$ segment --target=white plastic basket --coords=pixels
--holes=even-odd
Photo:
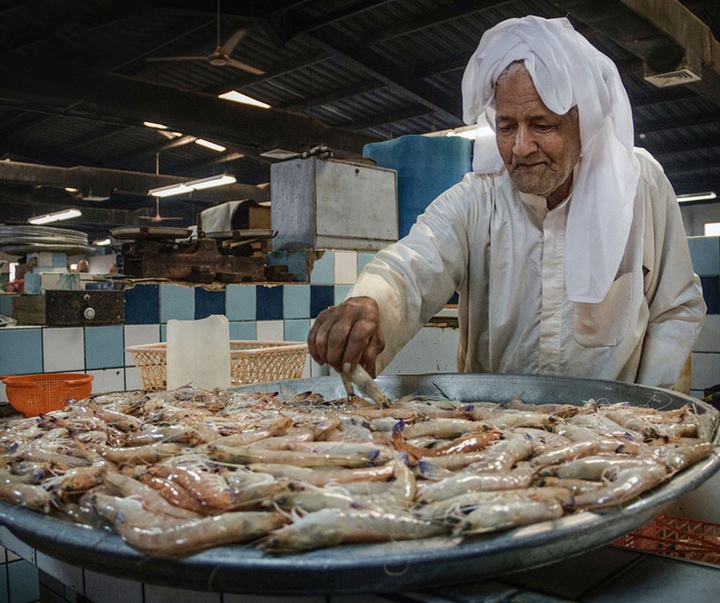
[[[306,343],[300,342],[235,340],[230,342],[231,372],[231,385],[236,386],[255,383],[301,378],[305,366],[308,349]],[[143,389],[150,390],[166,389],[167,379],[167,344],[163,342],[126,347],[126,351],[133,355],[135,365],[139,368]]]

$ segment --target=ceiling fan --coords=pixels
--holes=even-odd
[[[177,220],[183,220],[183,217],[170,216],[166,217],[160,215],[159,197],[155,197],[156,207],[156,212],[155,216],[138,216],[138,218],[144,220],[148,220],[152,222],[157,222]]]
[[[160,215],[160,198],[155,195],[155,199],[156,211],[155,216],[138,216],[139,219],[145,220],[149,220],[153,222],[158,222],[176,220],[181,220],[184,218],[172,216],[168,217],[164,217]],[[155,159],[155,174],[159,176],[159,152],[157,152]]]
[[[208,55],[192,56],[180,56],[150,57],[145,60],[152,62],[185,61],[204,61],[214,66],[230,66],[253,74],[260,75],[266,72],[250,65],[231,56],[232,52],[249,31],[247,27],[242,27],[238,29],[223,43],[221,41],[221,24],[220,1],[218,0],[217,7],[216,32],[216,46],[213,52]]]

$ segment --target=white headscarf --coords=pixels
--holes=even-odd
[[[484,111],[491,128],[495,125],[494,96],[497,79],[507,66],[514,61],[523,61],[544,104],[555,113],[564,114],[574,106],[578,105],[582,155],[577,168],[568,218],[565,246],[565,270],[566,287],[569,299],[576,302],[596,303],[603,300],[613,282],[625,249],[632,219],[633,203],[639,176],[639,165],[633,153],[634,135],[630,103],[614,63],[590,44],[565,18],[547,19],[532,16],[506,20],[485,32],[464,73],[462,86],[465,123],[473,124]],[[483,144],[479,136],[474,151],[473,170],[478,173],[499,173],[505,168],[496,145]]]

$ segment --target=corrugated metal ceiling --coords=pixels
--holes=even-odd
[[[220,42],[244,25],[249,31],[231,55],[265,72],[262,76],[198,61],[150,62],[151,57],[207,55],[215,48],[218,31],[216,0],[152,1],[122,0],[37,0],[24,2],[0,2],[0,70],[0,152],[4,159],[43,165],[96,167],[150,173],[197,178],[228,171],[250,186],[268,181],[271,161],[259,155],[273,146],[301,152],[300,144],[327,143],[339,154],[359,154],[365,142],[461,126],[460,83],[464,66],[485,30],[504,19],[532,14],[548,17],[566,16],[599,48],[617,62],[633,103],[637,143],[659,156],[679,193],[720,188],[720,92],[716,95],[687,86],[657,88],[643,79],[643,53],[667,38],[654,27],[638,30],[638,40],[632,39],[633,20],[620,19],[628,10],[620,0],[590,1],[349,0],[220,2]],[[0,182],[0,221],[22,221],[46,207],[86,203],[61,191],[36,194],[11,182]],[[208,98],[231,89],[242,91],[300,119],[277,122],[236,110],[220,114]],[[106,202],[92,206],[126,211],[129,222],[136,213],[154,213],[153,201],[142,191],[118,191]],[[683,1],[717,40],[720,2]],[[176,140],[142,126],[144,118],[164,123],[186,135]],[[193,137],[205,137],[228,147],[222,155],[192,143]],[[191,213],[219,199],[210,197],[176,202]],[[77,227],[96,231],[109,224],[78,223]],[[262,124],[263,136],[249,128],[248,119]],[[166,87],[185,93],[183,97],[164,95]],[[345,137],[321,126],[345,129]]]

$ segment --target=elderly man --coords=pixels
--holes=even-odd
[[[473,124],[483,112],[495,130],[495,149],[476,145],[472,173],[434,200],[404,239],[380,252],[362,273],[346,301],[321,313],[309,333],[308,346],[314,359],[346,373],[359,363],[374,375],[381,370],[457,290],[460,339],[456,362],[460,372],[547,374],[626,381],[665,387],[675,386],[700,329],[705,309],[699,281],[693,270],[676,197],[660,166],[647,152],[635,148],[630,105],[615,66],[577,33],[566,19],[511,18],[485,33],[462,78],[465,121]]]

